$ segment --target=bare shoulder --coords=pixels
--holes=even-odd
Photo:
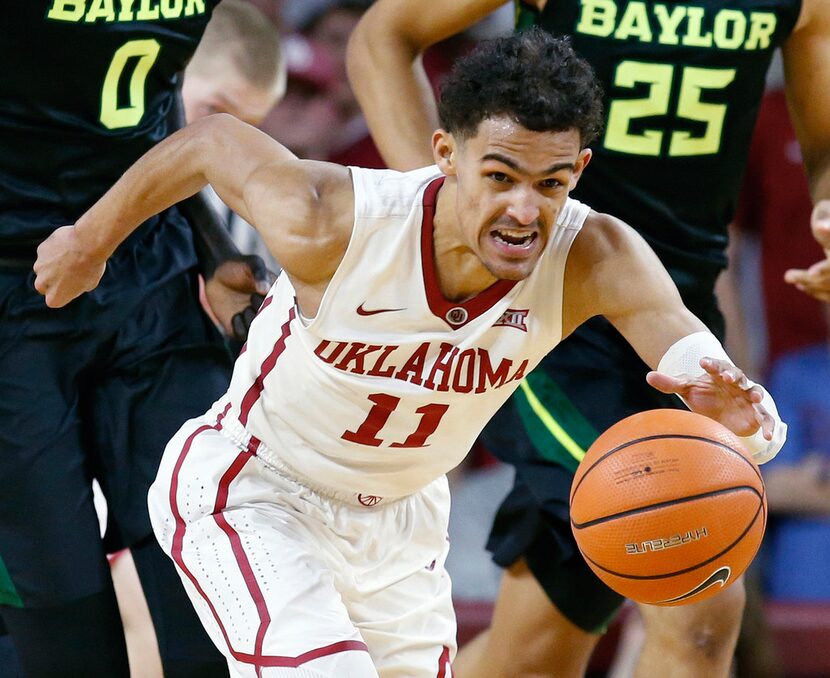
[[[636,251],[643,243],[642,238],[631,227],[621,220],[608,214],[596,212],[592,210],[587,217],[583,226],[575,240],[568,261],[569,268],[572,265],[588,270],[606,266]]]
[[[587,218],[569,253],[565,274],[565,293],[566,305],[564,321],[565,328],[568,332],[592,316],[603,315],[610,318],[629,311],[633,306],[654,301],[653,296],[660,296],[664,291],[673,289],[673,285],[660,261],[642,237],[628,224],[610,215],[592,211]]]
[[[250,178],[244,195],[255,225],[269,249],[290,276],[307,283],[322,282],[331,277],[342,259],[351,236],[354,220],[354,193],[349,169],[335,164],[294,158],[262,165]]]

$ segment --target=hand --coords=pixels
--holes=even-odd
[[[241,341],[246,340],[250,325],[276,277],[258,256],[242,256],[224,261],[216,268],[211,276],[205,283],[205,295],[209,306],[227,335]]]
[[[37,291],[44,295],[47,306],[54,308],[62,307],[80,295],[97,287],[104,273],[106,265],[106,257],[102,260],[88,251],[81,243],[74,224],[57,228],[37,249],[37,258],[33,268],[36,275],[34,286]]]
[[[825,254],[825,259],[815,263],[807,269],[790,269],[785,274],[785,281],[796,286],[799,290],[808,294],[823,302],[830,302],[830,200],[821,200],[814,207],[811,218],[811,226],[814,237],[824,250]]]
[[[648,383],[662,393],[680,395],[692,410],[718,421],[739,436],[748,436],[754,434],[760,426],[766,440],[772,440],[775,421],[771,414],[759,404],[763,398],[763,390],[757,386],[750,386],[742,370],[725,360],[703,358],[699,362],[705,373],[696,377],[681,375],[674,377],[653,370],[647,376]]]

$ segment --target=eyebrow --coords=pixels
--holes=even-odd
[[[527,174],[531,174],[527,170],[519,166],[515,161],[510,158],[497,153],[488,153],[482,156],[482,161],[487,160],[494,160],[503,164],[520,173]],[[575,164],[571,162],[563,162],[557,163],[544,170],[541,174],[552,174],[564,169],[569,169],[574,170]]]

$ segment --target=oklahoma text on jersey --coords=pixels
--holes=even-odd
[[[409,354],[399,346],[368,345],[360,342],[331,342],[323,339],[315,350],[315,354],[325,362],[337,369],[355,374],[390,378],[409,382],[432,390],[462,393],[483,393],[489,388],[499,388],[510,382],[519,381],[525,376],[529,360],[524,358],[516,368],[512,359],[502,358],[495,369],[488,350],[483,348],[469,348],[462,351],[451,344],[443,342],[436,346],[426,341]],[[432,366],[425,378],[426,366],[431,362]]]

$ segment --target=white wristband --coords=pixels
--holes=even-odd
[[[716,337],[709,332],[701,331],[682,338],[669,348],[659,362],[658,371],[673,376],[688,375],[694,377],[700,376],[706,372],[699,364],[701,358],[706,357],[725,360],[734,364]],[[776,455],[786,441],[787,425],[780,418],[772,396],[761,387],[764,394],[761,404],[774,419],[773,440],[766,440],[760,427],[753,435],[739,437],[757,464],[766,463]],[[758,385],[747,378],[748,387]]]

